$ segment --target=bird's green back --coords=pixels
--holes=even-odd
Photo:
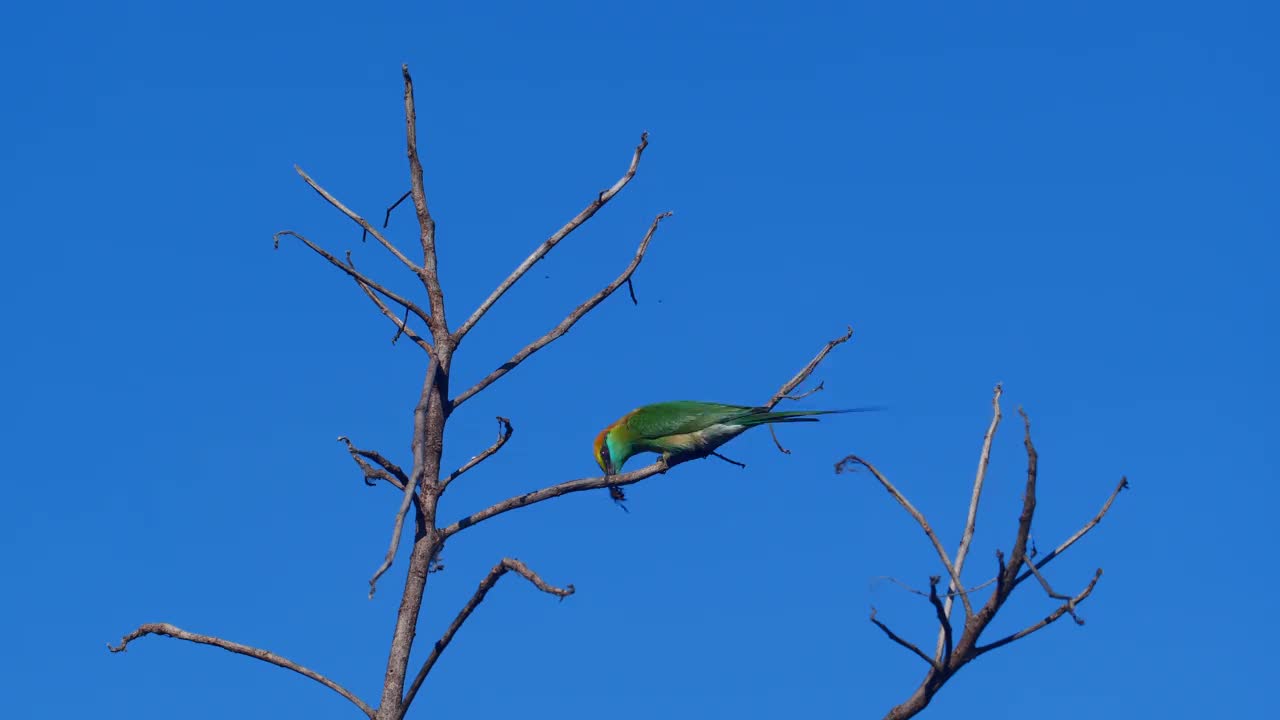
[[[634,438],[654,438],[696,432],[716,424],[729,423],[759,412],[759,408],[687,400],[656,403],[644,406],[629,413],[621,423],[626,429],[628,435]]]

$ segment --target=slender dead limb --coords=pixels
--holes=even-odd
[[[1071,596],[1065,595],[1055,592],[1047,580],[1031,560],[1030,558],[1024,558],[1025,563],[1029,569],[1035,576],[1048,596],[1053,599],[1066,601],[1067,612],[1072,618],[1077,625],[1084,625],[1085,621],[1075,613],[1075,605]]]
[[[410,260],[366,220],[349,208],[315,181],[299,166],[295,165],[295,170],[304,181],[314,190],[333,206],[360,226],[364,232],[375,237],[379,242],[385,248],[418,277],[423,276],[423,269]]]
[[[370,288],[380,294],[412,312],[425,322],[429,322],[429,316],[413,302],[397,294],[359,272],[351,265],[344,262],[300,234],[290,230],[276,232],[273,236],[275,247],[279,248],[279,239],[283,236],[295,237],[366,288]]]
[[[764,406],[770,410],[809,377],[830,351],[835,347],[849,340],[853,333],[852,327],[848,326],[845,335],[830,341],[819,352],[802,370],[780,388]]]
[[[937,593],[937,587],[940,581],[940,576],[935,576],[930,577],[930,589],[928,597],[936,612],[944,642],[943,653],[936,659],[940,665],[945,666],[950,662],[953,648],[952,627],[948,613]]]
[[[820,381],[817,386],[805,392],[795,395],[784,395],[781,399],[796,401],[800,400],[823,390],[825,385],[825,381]]]
[[[1091,593],[1102,574],[1102,570],[1098,569],[1090,582],[1080,593],[1071,598],[1052,613],[1036,623],[1010,635],[986,645],[976,647],[973,651],[974,657],[1003,646],[1027,636],[1047,626],[1069,612],[1085,600]]]
[[[877,611],[873,606],[870,616],[870,621],[883,631],[889,639],[909,650],[915,654],[927,663],[935,670],[940,669],[937,663],[914,644],[904,639],[895,633],[886,625],[877,618]]]
[[[442,481],[441,488],[442,492],[452,481],[499,451],[506,443],[513,433],[513,427],[509,419],[501,416],[496,417],[499,424],[499,434],[497,440],[480,454],[473,457]]]
[[[435,240],[436,224],[429,210],[423,182],[423,170],[416,142],[416,113],[412,78],[407,64],[403,64],[402,70],[406,124],[406,151],[410,167],[411,192],[420,229],[420,240],[423,256],[420,276],[427,291],[432,317],[437,321],[430,325],[438,344],[445,341],[448,330],[442,287],[439,281]]]
[[[385,229],[389,226],[389,222],[391,214],[403,201],[411,197],[412,189],[404,193],[400,198],[388,207],[385,212],[383,228]]]
[[[506,499],[461,519],[443,529],[441,534],[445,539],[466,528],[506,512],[570,493],[607,488],[616,502],[625,499],[620,488],[666,472],[672,467],[692,459],[675,457],[669,464],[661,459],[651,465],[626,473],[576,479]],[[853,332],[851,328],[846,335],[827,344],[799,374],[783,385],[781,392],[775,394],[775,398],[785,395],[808,376],[835,346],[847,341]]]
[[[452,407],[456,408],[466,400],[481,391],[516,367],[534,353],[567,333],[578,321],[608,297],[630,278],[642,261],[650,242],[662,220],[671,216],[672,212],[665,212],[656,216],[643,238],[632,259],[624,271],[604,288],[574,310],[553,329],[528,345],[517,353],[509,360],[474,385],[457,396],[452,402]]]
[[[745,463],[733,460],[723,455],[716,451],[711,451],[709,454],[731,464],[744,469],[747,467]]]
[[[495,565],[481,582],[479,587],[435,645],[407,691],[402,704],[402,714],[407,711],[423,682],[457,632],[503,575],[509,571],[514,571],[526,578],[541,591],[563,598],[572,595],[575,591],[574,585],[570,585],[562,589],[548,584],[522,562],[511,558],[505,558]]]
[[[909,514],[915,519],[932,543],[944,567],[948,572],[953,587],[963,587],[944,547],[926,519],[894,485],[890,482],[873,466],[866,461],[855,455],[849,455],[836,464],[835,468],[836,474],[843,473],[852,464],[861,465],[870,471],[880,483]],[[967,596],[962,593],[961,600],[965,607],[967,615],[972,615],[973,611]]]
[[[790,455],[791,451],[783,446],[778,438],[773,424],[769,424],[768,427],[775,445],[780,452],[784,454]]]
[[[356,283],[366,295],[397,328],[396,332],[391,341],[393,346],[402,334],[407,336],[430,356],[434,356],[434,349],[429,342],[408,325],[409,308],[405,306],[404,318],[397,317],[375,292],[368,286],[357,279]],[[346,254],[346,265],[354,271],[355,267],[349,250]]]
[[[999,401],[1002,394],[1002,385],[998,384],[994,387],[992,400],[993,416],[984,437],[964,530],[957,550],[955,563],[957,576],[963,577],[963,568],[974,534],[978,509],[989,462],[992,442],[1002,417],[1001,409]],[[965,589],[952,586],[948,590],[944,606],[945,615],[949,619],[953,603],[952,592],[964,593]],[[935,658],[941,655],[944,639],[941,628],[935,646]]]
[[[557,244],[589,219],[625,187],[635,175],[643,152],[648,144],[648,132],[642,134],[641,139],[635,150],[627,171],[612,187],[599,193],[582,211],[548,238],[509,275],[481,304],[454,334],[455,344],[461,340],[505,293],[539,261],[549,253]],[[634,290],[631,299],[635,301]],[[629,274],[625,281],[630,282]]]
[[[408,481],[408,477],[400,467],[386,458],[377,451],[365,450],[354,446],[347,436],[338,436],[337,441],[345,443],[349,453],[365,474],[365,483],[370,486],[376,484],[370,479],[382,479],[402,490]],[[381,467],[375,468],[364,461],[367,459],[377,463]]]
[[[254,658],[293,671],[318,682],[334,691],[354,704],[368,717],[374,718],[374,710],[353,694],[327,677],[271,652],[215,637],[188,632],[167,623],[149,623],[140,626],[123,638],[118,646],[107,645],[112,654],[125,651],[129,643],[147,635],[163,635],[186,641],[218,647],[231,652]]]
[[[373,599],[376,592],[376,585],[379,578],[391,567],[399,547],[405,518],[413,502],[415,495],[415,490],[421,482],[419,463],[415,463],[415,473],[404,483],[402,502],[396,514],[389,549],[382,563],[371,578],[369,582],[369,598]],[[424,388],[422,397],[426,400],[431,395],[438,367],[434,357],[428,365],[426,384]]]
[[[1120,492],[1129,487],[1127,478],[1123,477],[1103,505],[1099,512],[1078,531],[1036,563],[1035,568],[1041,569],[1065,551],[1101,522]],[[1032,574],[1028,571],[1019,576],[1015,581],[1015,585],[1019,584]]]
[[[1038,461],[1038,454],[1032,442],[1029,417],[1020,406],[1019,413],[1024,422],[1024,441],[1028,462],[1027,477],[1024,493],[1024,500],[1017,531],[1003,582],[1007,584],[1009,593],[1016,585],[1016,577],[1026,557],[1026,547],[1034,515],[1036,504]]]

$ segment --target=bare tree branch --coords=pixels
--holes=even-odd
[[[912,643],[904,639],[895,633],[886,625],[877,618],[877,611],[873,606],[870,616],[870,621],[882,630],[889,639],[909,650],[915,654],[927,663],[934,669],[938,669],[938,664],[926,654],[918,647]]]
[[[442,636],[435,644],[430,654],[417,674],[405,696],[402,706],[402,714],[407,711],[423,682],[457,632],[502,576],[509,571],[514,571],[526,578],[541,591],[563,598],[573,594],[576,590],[572,584],[562,589],[548,584],[524,564],[516,559],[505,558],[494,566]]]
[[[1075,605],[1071,596],[1065,595],[1055,592],[1048,581],[1029,558],[1025,558],[1024,562],[1038,580],[1048,596],[1053,599],[1066,601],[1067,612],[1072,618],[1077,625],[1084,625],[1085,621],[1075,613]]]
[[[975,532],[977,513],[990,457],[992,442],[1002,417],[999,401],[1002,394],[1002,385],[998,384],[994,387],[992,401],[993,417],[984,437],[966,521],[956,556],[955,564],[957,576],[963,577],[963,567]],[[952,594],[958,592],[962,594],[966,593],[965,588],[950,586],[948,591],[944,607],[944,615],[949,619],[953,603]],[[935,657],[939,657],[942,652],[944,640],[943,631],[940,629],[935,648]]]
[[[336,692],[354,704],[368,717],[374,718],[374,710],[349,691],[326,677],[285,658],[268,651],[210,636],[187,632],[168,623],[149,623],[140,626],[123,638],[118,646],[107,645],[112,653],[124,652],[132,641],[150,634],[162,635],[201,644],[211,645],[228,651],[257,659],[293,671],[318,682]]]
[[[849,340],[853,333],[852,327],[848,325],[846,334],[827,343],[821,351],[798,373],[790,380],[782,386],[764,406],[770,410],[808,378],[831,350],[835,347]]]
[[[443,480],[441,484],[441,491],[457,478],[499,451],[506,443],[513,433],[513,428],[509,419],[501,416],[496,417],[499,424],[499,434],[497,440],[480,454],[473,457]]]
[[[937,586],[940,581],[940,576],[935,576],[930,577],[930,589],[928,597],[936,612],[944,642],[943,652],[938,658],[938,662],[941,666],[949,663],[953,649],[952,628],[948,614],[937,593]]]
[[[377,451],[361,449],[353,445],[348,436],[339,436],[337,440],[346,444],[347,449],[353,459],[364,472],[366,485],[374,486],[371,478],[384,480],[402,490],[408,481],[408,477],[400,467],[386,458]],[[367,459],[375,462],[381,467],[375,468],[364,461]]]
[[[345,205],[311,178],[300,166],[295,165],[295,170],[302,179],[314,190],[333,206],[360,226],[366,233],[374,236],[379,242],[385,248],[418,277],[422,277],[423,269],[407,258],[404,254],[363,218]]]
[[[1123,476],[1098,513],[1078,531],[1036,563],[1035,568],[1041,569],[1065,551],[1101,522],[1120,492],[1129,487],[1127,478]],[[1019,584],[1032,574],[1028,571],[1019,576],[1015,581],[1015,585]]]
[[[369,581],[369,598],[374,599],[377,581],[391,566],[398,549],[405,519],[415,497],[415,489],[422,483],[420,463],[415,462],[415,470],[403,487],[402,502],[396,514],[389,549],[382,563]],[[438,368],[437,360],[433,357],[429,364],[423,390],[419,402],[420,409],[428,402],[433,389]]]
[[[866,461],[855,455],[849,455],[836,464],[835,469],[837,474],[845,472],[850,464],[856,464],[867,468],[902,507],[908,511],[920,526],[932,543],[939,558],[950,577],[953,587],[962,587],[960,580],[944,548],[926,519],[894,485],[890,482],[874,467]],[[967,615],[973,615],[972,608],[966,595],[961,594],[961,600],[965,607]]]
[[[402,69],[406,123],[406,150],[410,167],[411,192],[420,229],[420,239],[423,255],[420,276],[427,291],[432,316],[437,322],[429,323],[438,344],[445,340],[448,330],[442,287],[439,281],[435,240],[436,224],[428,208],[423,179],[423,170],[416,142],[416,113],[412,79],[407,64],[403,64]]]
[[[1098,568],[1095,573],[1094,577],[1082,591],[1040,621],[1017,632],[986,645],[974,648],[973,655],[975,657],[1025,637],[1051,624],[1085,600],[1091,593],[1102,574],[1102,569]]]
[[[454,334],[455,343],[460,342],[497,301],[530,269],[553,249],[557,244],[589,219],[625,187],[635,175],[643,152],[648,144],[648,132],[642,134],[641,139],[635,150],[628,170],[613,186],[602,192],[577,215],[548,238],[509,275],[481,304]],[[633,290],[631,299],[635,300]],[[630,276],[625,279],[629,282]]]
[[[454,409],[469,398],[481,391],[516,367],[534,353],[565,334],[583,317],[608,297],[630,278],[642,261],[649,244],[661,221],[673,214],[667,211],[656,216],[641,242],[633,258],[625,270],[613,281],[573,311],[553,329],[518,352],[512,358],[454,399],[451,404]]]
[[[1018,527],[1005,576],[1004,582],[1009,585],[1008,591],[1012,591],[1016,577],[1026,556],[1026,547],[1034,515],[1036,504],[1038,454],[1032,442],[1029,417],[1020,406],[1019,413],[1024,422],[1024,443],[1028,460],[1027,478],[1024,493],[1023,507],[1020,515]]]
[[[784,454],[790,455],[791,451],[783,446],[778,438],[773,424],[768,424],[767,427],[768,427],[775,445],[780,452]]]
[[[445,539],[461,530],[506,512],[531,505],[552,498],[571,493],[606,488],[612,489],[636,483],[658,474],[664,473],[670,468],[699,457],[694,455],[673,458],[670,464],[660,459],[655,463],[627,473],[576,479],[509,498],[459,520],[440,531]],[[770,403],[776,406],[777,398],[785,395],[808,376],[835,346],[848,340],[853,332],[851,328],[844,336],[826,344],[801,372],[785,384]]]
[[[273,236],[275,247],[279,248],[279,237],[284,236],[291,236],[296,238],[362,285],[367,288],[371,288],[382,295],[412,312],[425,322],[429,322],[429,316],[413,302],[393,292],[356,270],[354,266],[343,262],[324,249],[300,234],[290,230],[276,232]]]
[[[391,341],[394,345],[402,334],[407,336],[430,356],[434,358],[434,350],[430,343],[408,325],[408,315],[410,310],[406,306],[403,318],[397,317],[375,292],[363,282],[356,280],[357,284],[370,300],[379,308],[382,313],[396,325],[397,330]],[[349,268],[355,269],[349,250],[346,255],[346,262]]]

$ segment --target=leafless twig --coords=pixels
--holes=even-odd
[[[1050,562],[1064,552],[1102,521],[1120,492],[1128,488],[1129,484],[1126,477],[1122,477],[1097,514],[1079,530],[1056,548],[1041,559],[1034,565],[1038,569],[1042,569]],[[1014,585],[1019,584],[1032,574],[1028,571],[1016,578]]]
[[[295,170],[308,186],[314,190],[333,206],[359,225],[367,233],[374,236],[379,242],[385,248],[418,277],[423,276],[423,269],[407,258],[404,254],[363,218],[349,208],[315,181],[299,166],[295,165]]]
[[[509,419],[501,416],[496,417],[499,424],[499,435],[495,442],[481,453],[473,457],[443,480],[441,484],[441,491],[455,479],[482,462],[500,450],[510,438],[513,433],[513,428]]]
[[[353,445],[349,438],[345,436],[338,436],[337,441],[345,443],[348,451],[354,460],[364,473],[365,485],[374,486],[372,479],[381,479],[402,490],[408,481],[408,477],[400,467],[376,451],[361,449]],[[364,461],[367,459],[375,462],[381,467],[375,468]]]
[[[674,457],[670,464],[660,459],[651,465],[626,473],[576,479],[509,498],[461,519],[446,527],[441,532],[445,539],[464,529],[506,512],[527,506],[569,493],[609,488],[612,494],[613,489],[636,483],[658,474],[664,473],[670,468],[696,458],[694,456]],[[843,336],[826,344],[801,372],[783,385],[781,391],[775,394],[770,406],[776,405],[777,400],[803,381],[817,366],[832,348],[848,340],[852,333],[852,328]]]
[[[421,277],[429,299],[429,304],[434,322],[429,324],[435,334],[438,343],[444,340],[448,332],[443,292],[438,276],[435,242],[436,223],[429,210],[423,180],[423,169],[417,147],[416,111],[412,79],[407,65],[403,64],[402,71],[404,86],[404,101],[406,121],[406,150],[410,167],[411,192],[420,229],[420,240],[423,256]]]
[[[895,633],[885,624],[877,618],[877,611],[873,606],[870,616],[870,621],[882,630],[889,639],[909,650],[918,656],[933,668],[937,669],[937,663],[926,654],[918,647]]]
[[[764,406],[770,410],[808,378],[831,350],[835,347],[849,340],[853,333],[852,327],[848,326],[846,334],[827,343],[821,351],[798,373],[789,381],[782,386]]]
[[[457,632],[502,576],[509,571],[514,571],[526,578],[541,591],[563,598],[573,594],[576,590],[572,584],[562,589],[548,584],[522,562],[511,558],[505,558],[494,566],[442,636],[435,644],[430,654],[417,674],[405,696],[402,706],[402,716],[411,704],[423,682]]]
[[[557,244],[589,219],[623,189],[636,174],[642,155],[648,143],[648,132],[642,134],[641,139],[635,150],[627,171],[612,187],[599,193],[582,211],[548,238],[509,275],[481,304],[454,334],[455,344],[460,341],[504,294],[540,260],[548,254]],[[629,273],[624,280],[630,281]]]
[[[894,498],[918,523],[933,545],[939,559],[950,576],[953,587],[963,587],[945,549],[923,514],[914,507],[906,497],[873,466],[866,461],[855,455],[848,455],[835,465],[835,470],[837,474],[845,472],[850,465],[854,464],[863,466],[871,472],[881,484]],[[962,594],[961,599],[964,604],[968,615],[972,615],[972,609],[966,596]]]
[[[140,626],[135,630],[123,637],[119,645],[115,646],[108,645],[109,650],[114,653],[125,652],[129,643],[137,639],[151,634],[167,636],[186,641],[218,647],[228,651],[257,659],[293,671],[318,682],[336,692],[354,704],[368,717],[374,718],[374,710],[353,694],[327,677],[271,652],[215,637],[188,632],[167,623],[148,623]]]
[[[998,385],[993,393],[993,419],[985,436],[962,540],[954,568],[921,514],[873,468],[855,456],[848,456],[837,465],[837,472],[848,463],[856,463],[868,468],[894,497],[926,531],[943,565],[951,575],[949,596],[958,594],[967,607],[965,620],[957,638],[950,614],[951,602],[944,603],[937,591],[940,576],[931,577],[928,597],[940,627],[938,645],[932,657],[923,654],[915,645],[894,635],[873,616],[872,621],[892,639],[930,662],[930,669],[911,696],[888,712],[885,720],[906,720],[923,710],[946,682],[965,665],[984,653],[1015,641],[1045,627],[1066,613],[1082,623],[1075,613],[1076,606],[1090,595],[1102,572],[1100,568],[1087,586],[1073,598],[1056,592],[1038,569],[1066,549],[1099,522],[1120,490],[1126,486],[1123,478],[1095,518],[1038,564],[1026,552],[1036,506],[1038,455],[1031,438],[1029,418],[1020,410],[1024,423],[1024,442],[1028,463],[1023,502],[1008,564],[1002,551],[996,551],[998,569],[994,580],[965,590],[959,578],[960,562],[972,540],[976,514],[989,461],[990,448],[1001,417],[999,405],[1001,389]],[[981,636],[1007,601],[1020,581],[1035,574],[1051,598],[1064,601],[1062,605],[1041,621],[987,645],[979,645]],[[969,605],[969,594],[994,582],[995,588],[976,612]],[[892,578],[889,579],[914,593],[924,594]],[[1024,563],[1029,570],[1020,576]]]
[[[791,451],[783,446],[778,438],[773,424],[767,424],[773,440],[778,450],[784,454],[790,455]]]
[[[413,502],[415,490],[423,481],[416,467],[415,472],[403,486],[402,502],[396,514],[389,549],[382,563],[371,578],[369,582],[369,599],[373,598],[376,592],[377,581],[391,566],[398,550],[405,518]],[[434,357],[430,362],[427,372],[426,384],[422,393],[420,401],[420,406],[429,400],[434,385],[437,372],[437,364]]]
[[[500,378],[539,350],[565,334],[584,316],[615,291],[632,275],[641,263],[651,240],[662,220],[671,216],[672,212],[665,212],[656,216],[637,249],[633,258],[624,271],[604,288],[574,310],[553,329],[528,345],[506,362],[474,385],[457,396],[452,402],[452,406],[456,407]]]
[[[274,241],[275,247],[279,248],[279,238],[283,236],[291,236],[296,238],[362,285],[363,287],[371,289],[407,309],[422,319],[427,323],[429,317],[423,310],[414,303],[390,290],[359,272],[351,265],[342,261],[321,247],[300,234],[289,230],[274,233]]]
[[[399,337],[403,334],[425,351],[429,356],[434,357],[435,353],[429,342],[409,326],[408,321],[409,309],[406,305],[403,318],[397,317],[375,292],[366,284],[357,279],[356,283],[366,295],[397,328],[391,342],[395,344]],[[350,251],[346,252],[346,263],[348,267],[354,270],[355,268]]]
[[[957,576],[962,576],[963,568],[975,531],[977,514],[990,457],[992,442],[1002,417],[999,401],[1002,394],[1002,385],[998,384],[994,387],[992,402],[993,416],[986,433],[984,437],[965,525],[961,540],[957,550],[955,564]],[[962,594],[966,592],[964,588],[951,586],[948,591],[944,606],[944,613],[949,619],[953,602],[952,594],[958,592]],[[940,629],[935,648],[935,657],[939,657],[943,648],[944,632]]]

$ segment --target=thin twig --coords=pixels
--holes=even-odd
[[[860,465],[868,469],[880,483],[909,514],[915,519],[932,543],[939,558],[950,577],[953,586],[958,588],[962,585],[945,549],[922,513],[915,508],[906,497],[873,466],[866,461],[855,455],[848,455],[834,466],[837,474],[845,472],[850,464]],[[967,596],[962,594],[961,599],[965,607],[967,615],[973,615]]]
[[[768,424],[769,430],[777,448],[781,453],[789,455],[791,451],[783,446],[778,438],[773,424]]]
[[[382,563],[371,578],[369,582],[369,598],[373,599],[375,594],[377,581],[391,566],[399,546],[405,518],[415,496],[415,490],[422,480],[420,476],[421,468],[416,462],[414,472],[404,486],[402,502],[396,514],[389,549]],[[437,362],[433,356],[428,366],[424,389],[420,401],[420,405],[428,401],[433,389],[437,372]]]
[[[1079,530],[1056,548],[1037,562],[1035,568],[1041,569],[1065,551],[1101,522],[1120,492],[1129,487],[1127,478],[1123,477],[1107,499],[1097,514]],[[1019,584],[1032,574],[1028,571],[1019,576],[1015,581],[1015,585]]]
[[[1102,574],[1102,569],[1098,568],[1092,579],[1083,590],[1040,621],[1017,632],[986,645],[975,647],[973,651],[973,658],[1027,636],[1049,625],[1085,600],[1091,593]]]
[[[512,358],[455,398],[451,404],[454,409],[469,398],[481,391],[516,367],[534,353],[565,334],[584,316],[620,287],[638,268],[657,229],[662,220],[671,216],[672,212],[665,212],[656,216],[642,240],[631,261],[621,274],[604,288],[579,306],[554,328],[515,354]]]
[[[918,656],[936,670],[940,669],[937,663],[922,651],[917,646],[894,633],[887,625],[877,619],[877,611],[873,606],[870,616],[870,621],[883,631],[889,639],[909,650]]]
[[[661,459],[651,465],[626,473],[576,479],[506,499],[461,519],[441,530],[442,539],[446,539],[461,530],[501,514],[555,497],[571,493],[606,488],[616,488],[635,483],[664,472],[671,468],[688,460],[684,458],[674,457],[669,465]],[[843,337],[827,344],[799,375],[786,383],[776,397],[786,394],[805,378],[830,351],[832,347],[845,341],[851,336],[851,331]]]
[[[1002,418],[1001,408],[999,403],[1002,392],[1002,385],[998,383],[994,388],[992,400],[993,417],[985,434],[979,459],[965,526],[956,555],[955,563],[957,576],[963,577],[963,568],[974,534],[978,509],[989,462],[993,439]],[[965,593],[965,589],[952,586],[948,590],[944,607],[945,616],[949,619],[953,603],[952,594],[956,592]],[[935,656],[940,656],[944,639],[940,629],[935,648]]]
[[[423,182],[423,169],[416,144],[416,112],[412,79],[407,64],[402,64],[406,126],[406,150],[410,167],[411,192],[420,229],[420,240],[423,256],[420,275],[427,292],[432,316],[437,322],[429,324],[438,343],[445,340],[448,332],[443,293],[438,275],[435,241],[435,222],[429,210]]]
[[[510,438],[513,433],[513,427],[509,419],[501,416],[496,417],[499,424],[499,432],[497,440],[483,452],[473,457],[443,480],[441,484],[441,492],[455,479],[482,462],[500,450]]]
[[[405,307],[404,318],[398,318],[374,291],[360,280],[356,279],[356,283],[366,295],[379,309],[384,315],[396,325],[397,330],[392,339],[392,345],[396,343],[402,333],[426,352],[430,356],[434,357],[434,350],[429,341],[422,337],[408,325],[408,318],[409,308]],[[348,267],[354,270],[355,268],[350,251],[346,252],[346,263]]]
[[[1045,592],[1050,598],[1067,602],[1067,611],[1077,625],[1084,625],[1085,621],[1075,613],[1075,607],[1073,599],[1070,596],[1055,592],[1047,580],[1031,560],[1030,558],[1024,558],[1024,562],[1040,583]]]
[[[284,230],[273,234],[275,247],[279,248],[279,237],[284,236],[291,236],[296,238],[362,285],[376,291],[385,297],[408,309],[425,322],[429,322],[429,316],[413,302],[397,294],[359,272],[351,265],[344,262],[300,234],[290,230]]]
[[[634,305],[638,305],[638,301],[634,289],[632,278],[629,277],[627,280],[627,286],[630,297]]]
[[[936,612],[937,617],[944,640],[944,651],[939,660],[940,665],[945,666],[949,663],[953,648],[952,628],[949,617],[937,593],[937,587],[941,577],[936,575],[930,577],[930,589],[928,597]]]
[[[295,165],[295,170],[308,185],[333,206],[360,226],[368,234],[372,235],[392,254],[403,264],[416,275],[421,277],[424,269],[415,264],[379,232],[367,221],[344,204],[315,181],[299,166]]]
[[[347,436],[339,436],[337,440],[346,444],[348,452],[365,474],[365,483],[370,486],[376,484],[369,480],[373,478],[385,480],[402,491],[409,478],[400,467],[386,458],[377,451],[365,450],[354,446]],[[382,467],[375,468],[368,464],[365,459],[372,460]]]
[[[371,718],[375,716],[375,711],[353,694],[335,682],[320,674],[274,653],[216,637],[187,632],[168,623],[149,623],[140,626],[135,630],[123,637],[119,645],[115,646],[108,645],[108,649],[114,653],[125,651],[129,643],[137,639],[151,634],[167,636],[196,643],[210,645],[238,654],[254,658],[293,671],[318,682],[339,694],[354,704],[367,716]]]
[[[733,460],[723,455],[716,451],[711,451],[709,454],[731,464],[744,469],[747,467],[745,463]]]
[[[807,391],[798,395],[785,395],[781,398],[786,400],[798,401],[823,390],[824,389],[825,381],[820,381],[818,385]]]
[[[625,187],[635,175],[643,152],[648,145],[648,133],[644,132],[636,148],[626,173],[610,188],[601,192],[577,215],[548,238],[509,275],[481,304],[454,334],[455,343],[459,342],[509,289],[540,260],[550,252],[557,244],[589,219]],[[635,300],[633,291],[631,299]]]
[[[830,351],[835,347],[849,340],[853,333],[852,327],[848,326],[846,334],[827,343],[821,351],[798,373],[789,381],[783,385],[764,407],[771,409],[808,378]]]
[[[389,226],[389,222],[391,214],[403,201],[411,196],[413,190],[408,190],[400,198],[387,208],[384,219],[383,229],[385,229]]]
[[[406,693],[402,704],[401,717],[408,709],[423,682],[456,633],[502,576],[509,571],[514,571],[526,578],[541,591],[563,598],[573,594],[576,588],[571,584],[562,589],[548,584],[522,562],[511,558],[505,558],[494,566],[442,636],[435,644],[431,652]]]
[[[1023,506],[1019,519],[1018,527],[1006,572],[1005,582],[1009,585],[1008,592],[1016,585],[1015,579],[1026,556],[1026,547],[1034,515],[1036,504],[1038,461],[1038,454],[1032,442],[1029,415],[1020,407],[1018,411],[1024,422],[1024,444],[1028,460],[1027,477],[1024,491]]]

